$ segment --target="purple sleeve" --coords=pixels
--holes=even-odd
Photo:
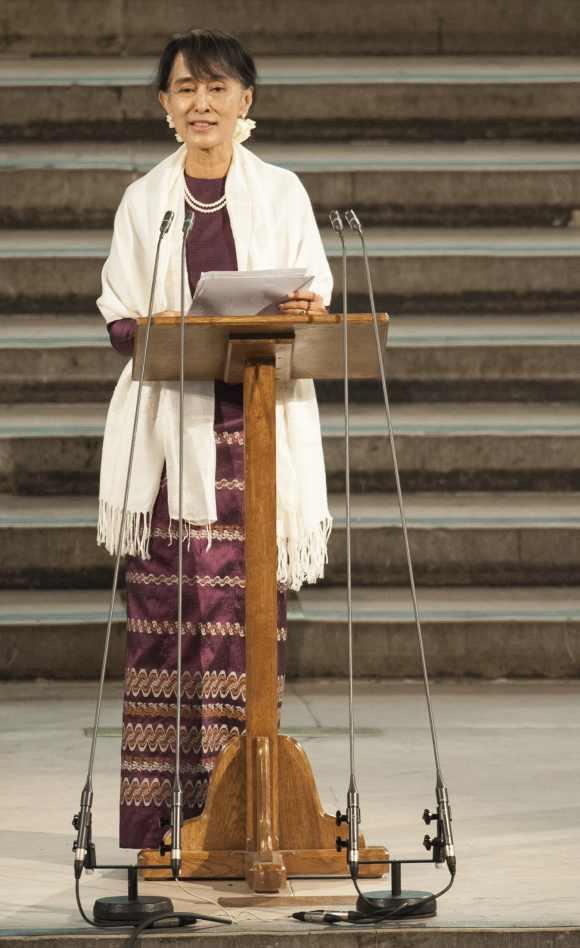
[[[136,321],[132,318],[128,317],[116,320],[108,323],[107,328],[113,348],[122,355],[129,356],[133,355],[134,339],[136,328]]]

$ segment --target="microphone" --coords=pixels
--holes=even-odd
[[[329,217],[332,229],[340,239],[342,252],[342,286],[343,308],[343,318],[346,324],[347,316],[347,254],[344,236],[344,227],[341,215],[338,210],[333,210],[329,213]],[[344,348],[345,360],[347,359],[347,350],[348,346],[347,341],[346,329],[345,328],[343,344]],[[347,364],[345,364],[345,386],[348,387],[348,379]]]
[[[345,212],[345,218],[350,228],[358,234],[362,247],[369,298],[373,319],[387,424],[387,430],[390,442],[406,557],[419,646],[436,770],[436,797],[438,805],[437,820],[438,825],[437,854],[441,852],[452,876],[456,874],[456,862],[451,825],[451,813],[447,789],[442,778],[434,719],[431,700],[414,576],[401,488],[387,388],[383,356],[380,344],[376,311],[369,261],[363,229],[355,210],[351,209]],[[442,861],[437,857],[436,861],[440,866]]]
[[[184,391],[185,309],[186,242],[194,222],[194,212],[188,208],[185,214],[182,231],[180,287],[180,373],[179,379],[180,387],[179,410],[179,483],[178,487],[179,499],[178,524],[178,583],[177,622],[176,731],[175,775],[172,793],[170,827],[171,825],[171,851],[170,856],[172,875],[174,879],[179,879],[181,867],[182,790],[180,776],[181,735],[182,627],[183,570],[183,462],[184,410]]]
[[[175,779],[172,793],[171,814],[171,845],[170,858],[172,875],[174,879],[178,879],[181,871],[181,837],[182,815],[182,791],[180,779]]]
[[[79,811],[74,817],[72,821],[74,828],[77,829],[77,837],[73,844],[74,860],[74,873],[75,879],[80,879],[85,863],[86,858],[90,843],[92,818],[91,811],[93,799],[93,789],[88,777],[82,792]]]
[[[350,775],[347,799],[346,816],[337,812],[337,825],[346,820],[348,828],[347,861],[353,879],[359,874],[359,847],[358,843],[360,819],[359,795],[356,780],[355,768],[353,699],[352,692],[353,662],[352,597],[351,564],[351,526],[350,503],[350,449],[349,389],[348,336],[347,256],[343,232],[344,227],[339,210],[332,210],[329,215],[331,226],[340,239],[342,248],[343,343],[344,377],[345,456],[345,488],[347,540],[346,545],[348,652],[349,666],[349,741]],[[344,842],[339,835],[336,840],[338,850],[344,846]]]
[[[192,228],[195,216],[194,211],[189,209],[185,214],[182,232],[184,241],[187,239]]]
[[[339,211],[335,209],[329,213],[329,217],[332,228],[337,234],[342,234],[344,228],[341,216]]]
[[[174,218],[174,212],[167,209],[161,222],[157,244],[149,299],[148,316],[141,371],[134,415],[130,451],[125,484],[123,506],[118,538],[118,544],[115,562],[99,685],[92,732],[92,736],[86,780],[81,795],[79,811],[73,818],[72,823],[77,832],[73,845],[75,879],[80,879],[88,854],[90,864],[92,847],[91,838],[93,791],[92,778],[106,671],[110,646],[111,633],[121,557],[122,541],[124,535],[130,482],[134,456],[138,419],[148,348],[154,296],[156,286],[161,242],[168,231]]]
[[[349,210],[345,211],[345,218],[350,228],[359,232],[360,234],[362,231],[362,226],[356,212],[352,209]]]
[[[347,809],[346,807],[348,831],[347,862],[349,866],[352,877],[358,876],[359,866],[359,835],[360,817],[359,794],[354,775],[352,773],[347,794]]]
[[[162,238],[168,231],[175,216],[173,210],[167,210],[164,215],[160,228],[160,238]]]
[[[173,210],[167,210],[164,215],[160,226],[159,235],[157,243],[156,251],[150,296],[148,311],[149,322],[152,314],[153,302],[157,279],[158,268],[160,247],[162,239],[168,232],[175,216]],[[149,325],[148,323],[145,344],[144,362],[148,343]]]
[[[366,279],[373,320],[376,327],[376,312],[373,287],[370,270],[369,261],[365,238],[362,226],[358,217],[354,210],[350,209],[345,212],[345,218],[350,229],[358,234],[361,243],[366,274]]]

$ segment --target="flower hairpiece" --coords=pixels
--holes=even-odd
[[[254,120],[243,117],[239,117],[237,120],[236,125],[234,130],[233,141],[237,143],[241,143],[250,137],[253,129],[257,126]]]
[[[233,141],[237,143],[241,143],[249,138],[253,130],[256,126],[256,122],[254,120],[246,118],[238,117],[234,131],[233,137]],[[166,120],[169,127],[175,130],[175,125],[172,116],[168,113],[166,113]],[[178,143],[183,143],[183,139],[176,131],[175,138]]]

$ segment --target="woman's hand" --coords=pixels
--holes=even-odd
[[[290,315],[315,314],[327,313],[327,310],[323,303],[321,295],[307,290],[299,290],[289,294],[286,300],[279,304],[278,308],[282,313]]]

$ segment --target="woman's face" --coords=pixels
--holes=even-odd
[[[173,118],[176,131],[188,147],[211,149],[227,143],[231,143],[237,119],[246,115],[252,101],[252,90],[244,88],[238,79],[223,75],[202,80],[193,78],[181,51],[175,58],[170,78],[168,93],[159,92],[160,103]]]

